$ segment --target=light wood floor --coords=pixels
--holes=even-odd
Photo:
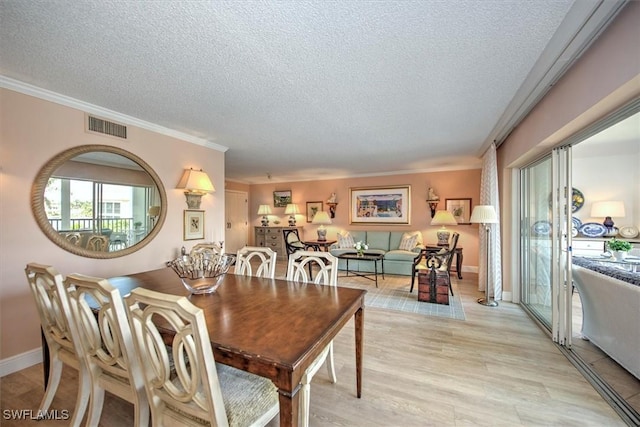
[[[453,320],[370,308],[365,311],[365,333],[363,395],[361,399],[355,398],[354,331],[351,321],[334,340],[338,384],[329,384],[325,368],[321,369],[314,378],[311,390],[311,426],[611,426],[625,425],[610,407],[534,323],[517,305],[502,302],[496,309],[479,305],[475,300],[483,294],[477,291],[477,274],[465,273],[465,279],[458,282],[467,321]],[[40,364],[2,378],[0,404],[4,416],[6,409],[37,409],[42,393],[42,368]],[[132,424],[132,409],[130,405],[107,394],[101,425],[118,427]],[[66,369],[52,408],[73,410],[77,377],[72,370]],[[12,421],[0,419],[1,426],[60,426],[68,424],[63,421]],[[386,282],[407,285],[409,277],[386,275]],[[278,426],[275,419],[269,426]]]

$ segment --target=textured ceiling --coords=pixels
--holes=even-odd
[[[473,167],[479,166],[483,145],[574,4],[570,0],[428,1],[173,1],[50,1],[4,0],[0,2],[0,72],[4,76],[228,147],[226,154],[226,177],[250,183],[266,181],[269,172],[276,181]]]

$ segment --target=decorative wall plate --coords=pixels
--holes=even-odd
[[[574,228],[578,229],[582,226],[582,222],[579,218],[575,217],[572,217],[572,221],[573,225]]]
[[[585,201],[583,193],[579,190],[575,188],[572,188],[572,213],[574,213],[578,211],[584,205],[584,201]],[[552,199],[552,194],[549,194],[549,206],[551,209],[553,200]]]
[[[592,222],[588,222],[590,223],[585,223],[579,228],[579,232],[585,236],[590,237],[601,237],[607,233],[607,228],[603,224]]]
[[[638,228],[631,226],[620,227],[619,232],[620,236],[621,236],[625,238],[634,238],[638,236],[639,232]]]
[[[577,212],[584,204],[584,196],[581,191],[575,188],[572,188],[572,212]]]
[[[551,235],[552,229],[550,221],[542,220],[534,223],[532,227],[533,234],[536,235],[543,236],[547,236]]]

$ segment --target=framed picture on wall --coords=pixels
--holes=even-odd
[[[411,188],[409,184],[404,186],[370,187],[350,188],[350,223],[355,224],[364,223],[405,225],[410,223],[410,212]]]
[[[274,203],[274,207],[286,207],[288,203],[289,204],[292,203],[292,194],[291,190],[286,190],[284,191],[274,191],[273,194]]]
[[[310,202],[306,202],[306,216],[307,214],[306,222],[311,223],[316,213],[323,210],[323,202],[321,201],[314,201]]]
[[[204,210],[184,210],[184,235],[183,240],[191,240],[204,239],[205,232],[204,229]]]
[[[470,224],[471,208],[471,198],[460,198],[456,199],[445,199],[445,209],[452,213],[458,224]]]

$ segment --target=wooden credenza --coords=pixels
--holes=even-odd
[[[287,258],[286,250],[284,242],[283,230],[288,230],[297,229],[301,240],[303,239],[303,227],[275,226],[277,227],[267,226],[255,226],[255,238],[254,236],[255,245],[261,247],[268,247],[277,253],[277,258],[281,260],[286,260]]]

